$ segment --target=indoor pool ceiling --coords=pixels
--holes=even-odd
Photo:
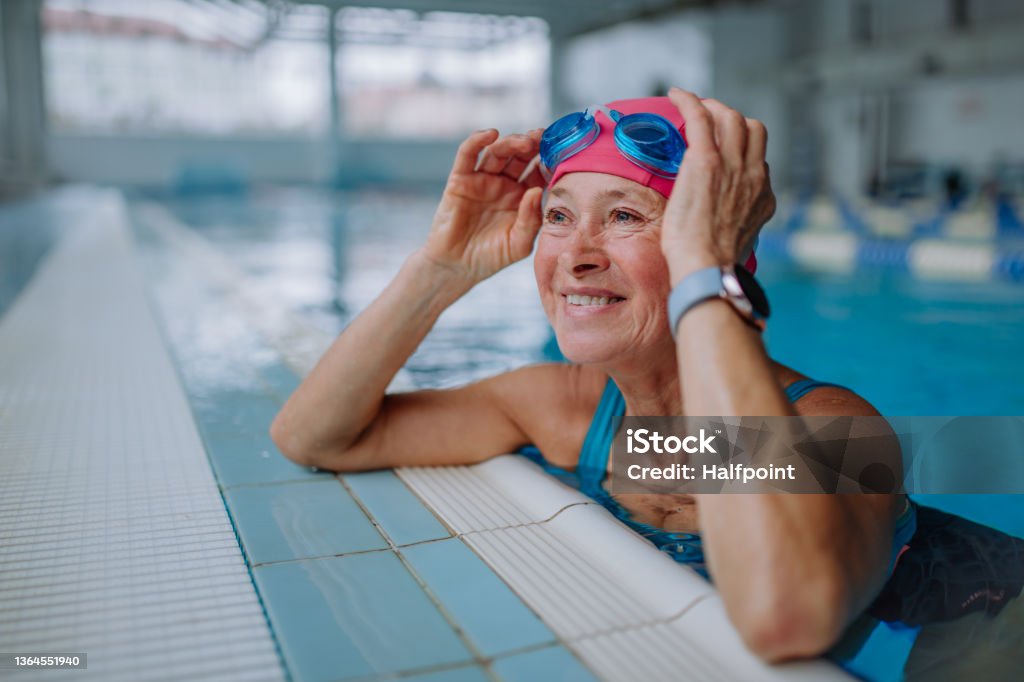
[[[358,0],[354,2],[347,0],[261,0],[272,9],[282,10],[290,4],[306,4],[342,7],[366,7],[423,12],[460,12],[478,14],[539,17],[545,20],[554,34],[561,36],[577,35],[597,30],[629,20],[652,18],[680,9],[706,7],[717,4],[720,0],[470,0]],[[747,4],[755,4],[750,0]]]

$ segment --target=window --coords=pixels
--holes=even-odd
[[[328,24],[331,14],[326,7],[280,1],[92,0],[46,0],[43,7],[45,78],[51,129],[60,132],[99,133],[191,133],[216,135],[325,134],[330,116]],[[533,18],[346,7],[337,12],[337,73],[342,132],[352,136],[422,138],[459,136],[485,125],[511,131],[543,125],[548,117],[548,38],[546,22]]]
[[[67,132],[183,132],[205,134],[315,134],[324,131],[327,119],[328,61],[325,40],[328,11],[321,7],[244,1],[230,4],[183,2],[179,0],[46,0],[43,9],[45,82],[51,129]]]
[[[549,117],[548,71],[549,51],[547,23],[535,18],[429,12],[421,15],[410,11],[347,7],[338,12],[337,25],[340,47],[338,57],[339,87],[344,131],[350,136],[423,138],[460,136],[480,127],[495,127],[504,132],[521,131],[544,125]]]

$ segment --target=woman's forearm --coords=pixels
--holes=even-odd
[[[697,495],[697,506],[708,564],[730,616],[751,649],[770,661],[820,654],[837,639],[852,617],[861,611],[881,584],[888,546],[885,539],[892,536],[891,496],[791,495],[779,494]],[[784,416],[796,414],[775,377],[758,332],[744,322],[728,303],[720,300],[698,305],[684,316],[678,328],[678,353],[685,413],[692,416]]]
[[[348,325],[289,399],[271,426],[272,437],[284,453],[293,460],[315,465],[319,454],[344,450],[357,440],[378,414],[388,385],[431,329],[442,312],[473,286],[463,276],[433,262],[419,251],[408,258],[395,278],[373,303]]]
[[[682,400],[686,414],[697,416],[789,416],[795,413],[779,384],[758,332],[741,319],[728,302],[718,299],[699,304],[684,315],[677,329],[677,358],[682,389]]]
[[[509,172],[511,160],[524,165],[536,154],[541,131],[497,139],[497,130],[490,129],[473,132],[460,146],[425,245],[407,260],[398,274],[380,296],[344,330],[280,411],[271,427],[271,436],[287,457],[312,466],[327,460],[336,464],[336,455],[350,450],[380,413],[387,386],[434,325],[441,313],[475,284],[529,255],[540,224],[541,179],[520,183]],[[491,162],[480,163],[483,154]]]
[[[775,661],[819,655],[835,643],[853,618],[866,608],[884,581],[892,527],[887,496],[750,494],[731,495],[701,495],[698,500],[698,511],[707,562],[731,619],[751,649],[767,660]]]

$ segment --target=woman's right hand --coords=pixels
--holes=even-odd
[[[427,241],[421,251],[429,260],[474,284],[529,255],[541,223],[541,200],[544,180],[535,169],[520,183],[519,176],[538,152],[542,130],[538,129],[526,134],[510,135],[498,139],[498,133],[494,128],[474,132],[460,145]]]

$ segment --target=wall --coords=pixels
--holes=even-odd
[[[1024,162],[1024,138],[1016,133],[1024,107],[1024,66],[1011,53],[1003,62],[957,75],[895,72],[896,56],[912,64],[918,49],[932,49],[942,57],[951,40],[967,38],[980,54],[986,50],[988,37],[1024,26],[1024,3],[1017,0],[971,0],[972,29],[958,33],[950,26],[949,3],[942,0],[792,0],[754,5],[739,3],[673,14],[654,21],[633,22],[555,45],[564,46],[553,62],[562,66],[557,110],[564,111],[615,98],[648,95],[673,83],[717,98],[766,123],[769,131],[769,161],[776,187],[803,185],[854,195],[863,192],[873,174],[889,160],[913,159],[936,165],[959,163],[979,174],[1002,152],[1006,161]],[[330,149],[322,140],[283,139],[119,138],[54,135],[48,149],[55,174],[67,179],[143,183],[171,183],[185,163],[207,160],[241,168],[252,181],[323,182],[331,179]],[[398,182],[440,182],[446,176],[457,142],[351,141],[342,150],[342,158],[359,161],[342,167],[342,180],[389,179]],[[849,81],[803,83],[801,73],[824,64],[845,68]],[[858,45],[853,34],[859,6],[869,8],[872,43]],[[872,72],[882,51],[893,51],[893,61]]]
[[[610,100],[664,94],[668,87],[674,85],[702,93],[710,92],[712,67],[711,39],[707,14],[690,12],[670,16],[657,21],[632,22],[575,39],[566,49],[564,60],[563,96],[567,104],[576,109]]]
[[[768,132],[767,158],[775,186],[785,186],[791,182],[791,168],[789,151],[795,133],[790,115],[790,104],[784,92],[774,83],[762,77],[763,73],[783,64],[787,54],[788,27],[783,13],[775,8],[727,6],[710,15],[708,23],[712,47],[712,96],[747,116],[759,119],[764,123]]]
[[[789,6],[792,53],[785,71],[790,78],[813,68],[824,74],[842,74],[843,81],[819,80],[814,86],[790,89],[815,110],[814,122],[821,145],[817,172],[820,187],[850,195],[863,193],[870,179],[889,161],[913,160],[940,167],[956,164],[980,179],[997,158],[1024,164],[1024,140],[1016,133],[1024,106],[1024,49],[1008,49],[1006,35],[1024,31],[1024,3],[1013,0],[972,0],[968,5],[970,28],[958,31],[953,25],[949,2],[933,0],[804,0]],[[872,41],[865,45],[854,41],[853,21],[858,5],[870,7]],[[928,74],[923,64],[931,55],[946,73]]]
[[[43,121],[45,117],[41,81],[41,58],[38,39],[40,31],[37,0],[3,0],[0,5],[0,87],[3,91],[0,95],[0,197],[30,191],[44,180],[45,172]]]
[[[714,97],[752,117],[762,120],[769,130],[769,160],[774,178],[783,183],[786,176],[785,150],[789,136],[785,97],[778,89],[756,78],[756,68],[781,63],[786,49],[784,16],[774,8],[729,6],[715,11],[685,11],[656,20],[632,22],[576,39],[566,51],[564,59],[566,100],[575,109],[614,99],[664,94],[668,86],[675,85],[708,97]]]
[[[331,148],[324,140],[307,138],[256,138],[234,137],[204,138],[192,136],[93,136],[54,134],[48,140],[49,161],[54,179],[145,186],[172,186],[178,183],[184,169],[239,176],[250,183],[322,183],[337,180],[347,183],[378,181],[421,183],[441,183],[446,178],[458,141],[393,141],[356,140],[342,145],[339,151],[341,165],[338,174],[332,173]]]
[[[894,138],[893,156],[903,159],[926,159],[938,164],[957,164],[975,173],[984,173],[999,159],[1024,161],[1024,136],[1018,134],[1024,112],[1024,74],[1005,74],[978,77],[967,80],[937,79],[919,82],[898,95],[898,135]]]

